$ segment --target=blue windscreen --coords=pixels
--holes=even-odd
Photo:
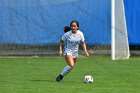
[[[34,45],[39,45],[54,44],[58,44],[59,40],[64,33],[63,28],[64,26],[69,25],[72,20],[76,20],[79,22],[80,26],[80,30],[84,33],[85,39],[87,44],[92,44],[90,45],[97,44],[110,44],[111,40],[111,7],[110,0],[1,0],[0,3],[0,21],[1,19],[0,26],[0,44],[13,44]]]
[[[140,25],[139,27],[140,21],[140,0],[124,0],[125,2],[125,8],[126,18],[127,28],[128,34],[129,44],[132,45],[140,45]]]

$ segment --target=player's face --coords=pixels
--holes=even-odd
[[[76,23],[74,21],[71,25],[71,30],[75,33],[77,31],[78,27]]]

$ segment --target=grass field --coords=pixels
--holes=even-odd
[[[1,57],[0,60],[0,93],[140,93],[140,58],[138,57],[131,57],[129,60],[111,61],[109,57],[87,57],[89,58],[80,57],[79,56],[78,61],[74,69],[64,78],[63,82],[59,83],[55,81],[56,76],[60,73],[66,64],[64,58],[58,57],[40,57],[36,58],[32,57],[27,57],[21,58],[19,57],[15,58]],[[87,84],[83,83],[83,79],[86,74],[91,74],[94,78],[94,82],[90,84]]]

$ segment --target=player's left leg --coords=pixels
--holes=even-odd
[[[74,64],[76,64],[77,58],[73,58],[74,62]]]

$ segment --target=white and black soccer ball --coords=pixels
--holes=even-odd
[[[85,75],[84,80],[85,83],[92,83],[93,81],[93,77],[90,75]]]

